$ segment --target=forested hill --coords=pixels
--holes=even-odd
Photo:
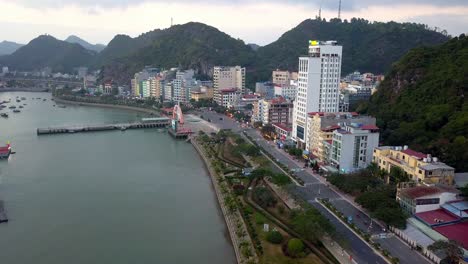
[[[178,67],[185,69],[191,68],[196,70],[199,75],[209,75],[215,65],[240,65],[248,67],[252,64],[255,58],[255,51],[241,40],[235,39],[213,27],[200,23],[191,22],[186,24],[173,26],[165,30],[159,31],[156,37],[147,45],[123,57],[113,60],[102,68],[103,78],[128,82],[135,72],[141,70],[144,66],[149,65],[165,68]]]
[[[336,40],[343,45],[343,52],[342,73],[346,74],[356,70],[363,72],[384,73],[388,71],[391,65],[411,49],[423,45],[430,46],[446,42],[449,38],[444,34],[428,29],[426,25],[412,23],[380,22],[370,22],[364,19],[353,18],[351,21],[335,19],[328,21],[317,19],[307,19],[294,28],[286,32],[276,41],[258,49],[258,59],[255,64],[256,68],[256,79],[263,80],[271,75],[271,70],[276,68],[293,70],[297,70],[298,56],[307,54],[307,41],[313,39],[322,40]]]
[[[55,72],[65,72],[69,73],[73,72],[73,69],[80,66],[85,66],[89,64],[95,56],[95,52],[86,49],[80,45],[59,40],[49,35],[41,35],[18,49],[12,54],[0,57],[0,64],[9,66],[13,70],[28,71],[39,70],[45,67],[50,67]]]
[[[390,145],[409,145],[414,149],[432,154],[460,171],[468,171],[468,105],[466,99],[468,88],[468,36],[462,35],[439,46],[417,48],[412,50],[394,65],[368,104],[361,105],[359,111],[371,114],[377,118],[379,126],[382,130],[381,136],[384,143]]]
[[[314,19],[308,19],[284,34],[276,41],[266,46],[260,47],[246,44],[211,26],[194,22],[151,31],[134,38],[124,35],[118,35],[99,53],[88,51],[79,45],[57,40],[50,36],[40,36],[10,55],[0,57],[0,64],[9,66],[13,70],[33,70],[48,66],[55,71],[72,72],[74,67],[81,66],[102,70],[101,80],[113,80],[120,84],[129,84],[134,73],[141,70],[144,66],[193,68],[199,75],[210,75],[213,65],[241,65],[247,68],[247,81],[249,87],[253,87],[255,81],[265,81],[271,79],[271,70],[280,69],[297,70],[298,57],[307,53],[309,39],[328,40],[336,40],[343,45],[343,74],[358,70],[365,72],[383,73],[389,70],[390,66],[410,49],[420,46],[432,46],[447,41],[450,37],[434,31],[421,24],[388,22],[389,23],[372,22],[362,19],[353,19],[349,22],[336,19],[329,21]]]

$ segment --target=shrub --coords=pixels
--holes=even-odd
[[[256,224],[261,225],[265,223],[266,219],[263,215],[259,213],[255,213],[255,220]]]
[[[287,246],[288,253],[292,256],[299,256],[302,251],[304,250],[304,246],[303,242],[299,239],[295,238],[293,238],[289,240]]]
[[[276,244],[280,244],[282,243],[284,238],[283,238],[282,234],[278,231],[271,231],[267,233],[266,240],[270,242],[271,243]]]

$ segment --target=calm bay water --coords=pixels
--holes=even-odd
[[[167,133],[157,132],[153,129],[41,136],[36,136],[36,128],[69,124],[80,124],[122,122],[143,118],[142,114],[113,109],[72,106],[65,108],[54,107],[49,94],[41,93],[0,93],[0,102],[11,97],[13,105],[21,105],[15,101],[16,96],[27,97],[23,111],[16,114],[7,109],[0,112],[9,112],[10,118],[6,119],[0,118],[0,146],[9,139],[17,153],[7,161],[0,161],[0,199],[4,200],[10,222],[6,224],[0,224],[0,264],[24,264],[143,263],[235,263],[235,258],[222,217],[219,211],[207,172],[192,146],[184,141],[175,141]],[[46,102],[31,99],[35,97],[48,98]]]

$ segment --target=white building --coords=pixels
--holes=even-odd
[[[173,99],[173,83],[171,82],[169,82],[164,85],[164,93],[163,97],[164,101],[172,101]]]
[[[221,96],[221,90],[226,89],[231,89],[235,88],[243,95],[245,91],[245,76],[246,70],[240,66],[214,66],[213,78],[214,100],[220,105],[222,105],[223,98]]]
[[[9,73],[9,68],[7,66],[3,66],[2,69],[2,73],[3,75]]]
[[[293,138],[299,147],[304,148],[307,138],[307,113],[312,112],[338,112],[339,108],[339,89],[341,69],[342,46],[338,45],[336,41],[328,41],[324,42],[314,41],[309,41],[309,54],[299,58],[299,64],[298,83],[296,99],[294,103],[293,132]]]
[[[191,95],[191,91],[195,84],[195,79],[193,78],[194,74],[194,70],[188,70],[186,71],[177,71],[176,75],[176,79],[173,80],[173,93],[172,100],[177,103],[187,103],[190,101]]]
[[[274,96],[280,96],[286,98],[290,100],[295,100],[297,91],[297,81],[291,80],[289,84],[285,84],[279,85],[280,84],[275,84],[274,89]]]
[[[343,173],[348,173],[359,169],[363,169],[369,166],[372,161],[373,153],[374,148],[378,147],[379,141],[379,129],[374,125],[364,125],[353,123],[349,124],[344,124],[341,128],[334,131],[333,134],[330,155],[329,159],[331,164],[339,169]]]
[[[458,198],[457,196],[458,192],[456,189],[440,185],[438,186],[426,186],[418,186],[398,189],[396,199],[400,204],[402,209],[409,213],[410,215],[418,213],[436,210],[446,203],[457,200]]]
[[[224,107],[233,107],[237,105],[238,105],[242,95],[240,91],[238,89],[234,88],[231,88],[227,89],[221,89],[219,92],[219,96],[220,100],[218,104]]]

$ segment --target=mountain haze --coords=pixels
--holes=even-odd
[[[87,49],[90,50],[97,52],[99,52],[103,50],[106,46],[102,44],[92,44],[74,35],[72,35],[63,41],[70,43],[74,43],[78,44]]]
[[[8,55],[14,52],[19,48],[23,46],[23,44],[19,44],[14,42],[7,41],[4,41],[0,42],[0,56],[3,55]]]
[[[405,144],[419,151],[430,153],[460,171],[468,171],[468,104],[466,98],[468,91],[468,37],[462,34],[460,37],[454,38],[442,45],[434,47],[421,47],[412,50],[394,65],[379,87],[378,91],[372,96],[370,102],[363,105],[358,110],[375,116],[381,129],[381,138],[386,145],[401,145]]]

